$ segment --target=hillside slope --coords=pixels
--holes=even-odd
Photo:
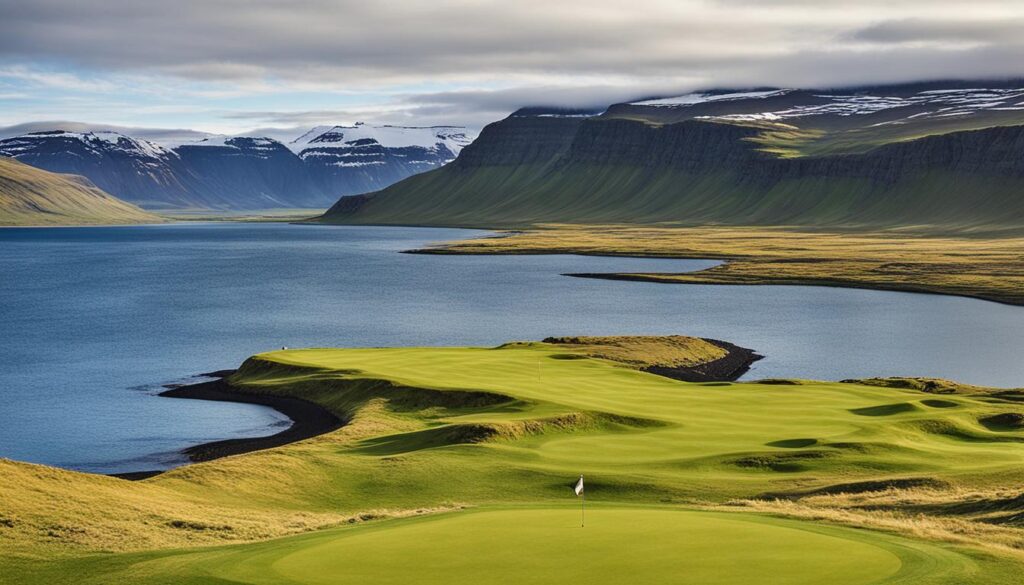
[[[1024,90],[991,90],[943,89],[916,86],[846,95],[782,90],[725,94],[700,94],[614,106],[600,116],[580,117],[526,110],[491,125],[450,166],[405,180],[378,193],[340,200],[323,218],[326,222],[512,227],[545,222],[598,223],[657,222],[856,227],[933,226],[969,229],[1014,229],[1024,224],[1024,110]]]
[[[107,194],[82,177],[50,173],[10,159],[0,157],[0,226],[152,223],[162,221],[160,218]]]

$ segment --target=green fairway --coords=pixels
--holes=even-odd
[[[349,423],[334,432],[283,447],[192,465],[137,483],[0,460],[0,569],[18,583],[142,583],[553,582],[579,576],[596,583],[628,582],[731,583],[873,583],[1010,585],[1020,564],[1024,429],[1016,424],[1021,393],[994,393],[972,386],[941,398],[916,389],[832,382],[686,383],[639,371],[625,364],[586,356],[586,346],[518,342],[495,348],[286,349],[249,359],[230,382],[244,392],[303,397],[330,410]],[[588,523],[582,530],[569,482],[583,473],[587,479]]]

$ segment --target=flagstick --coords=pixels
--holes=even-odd
[[[585,527],[585,485],[581,494],[582,498],[581,499],[581,528]],[[580,479],[583,480],[583,475],[581,475]]]

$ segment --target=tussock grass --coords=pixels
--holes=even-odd
[[[893,488],[850,493],[816,494],[798,498],[746,499],[733,501],[720,508],[735,507],[789,517],[830,522],[851,526],[880,529],[923,539],[1001,551],[1024,561],[1024,491],[1018,488],[1003,488],[982,490],[960,487],[925,487]]]

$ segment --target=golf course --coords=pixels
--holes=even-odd
[[[237,394],[300,398],[331,412],[345,423],[335,430],[290,444],[181,467],[137,482],[0,459],[0,573],[15,583],[438,583],[463,582],[528,583],[578,579],[593,583],[650,582],[688,583],[1017,584],[1020,564],[1024,425],[1020,392],[917,379],[822,382],[791,380],[691,383],[643,371],[654,366],[688,368],[722,358],[721,348],[698,338],[565,338],[488,347],[281,350],[253,356],[223,381]],[[570,487],[582,475],[586,478],[585,527],[582,503]]]

